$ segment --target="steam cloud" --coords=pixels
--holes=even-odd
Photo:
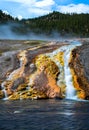
[[[15,32],[12,30],[13,24],[10,23],[3,25],[0,25],[0,39],[4,39],[19,40],[49,40],[47,41],[52,40],[60,41],[69,37],[71,36],[67,35],[64,37],[61,36],[60,33],[59,33],[55,31],[53,31],[50,35],[50,37],[48,34],[48,36],[45,34],[35,34],[34,32],[30,31],[28,32],[30,33],[23,34],[19,34]],[[19,24],[15,24],[15,28],[17,26],[19,26]]]

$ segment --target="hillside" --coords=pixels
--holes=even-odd
[[[6,24],[8,22],[15,21],[15,19],[11,16],[10,15],[5,13],[1,10],[0,11],[0,24]]]
[[[30,19],[23,19],[19,21],[17,18],[15,19],[9,15],[4,14],[1,10],[0,13],[0,23],[11,23],[9,22],[13,23],[11,25],[11,29],[14,33],[22,35],[26,35],[30,33],[41,34],[45,34],[50,36],[51,35],[54,33],[57,33],[59,35],[64,36],[68,35],[66,36],[74,36],[89,37],[89,21],[88,23],[89,18],[89,14],[64,14],[57,12],[55,12],[55,11],[47,15],[36,18]]]

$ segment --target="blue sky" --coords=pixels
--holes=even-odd
[[[0,0],[0,9],[4,11],[6,13],[8,13],[14,17],[18,17],[19,19],[24,18],[31,18],[41,16],[49,13],[50,12],[55,11],[53,10],[58,11],[64,13],[89,13],[89,0]]]

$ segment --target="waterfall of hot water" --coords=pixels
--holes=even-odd
[[[76,91],[73,85],[73,79],[69,65],[70,55],[71,57],[71,52],[76,46],[80,46],[82,44],[76,43],[76,45],[74,41],[74,45],[72,42],[72,44],[64,45],[62,46],[50,53],[45,53],[41,55],[44,55],[48,57],[53,61],[54,61],[58,68],[60,73],[58,75],[57,80],[57,84],[61,89],[62,91],[63,89],[63,96],[67,99],[77,99],[77,96]],[[19,52],[19,55],[20,67],[12,72],[7,78],[6,81],[4,81],[1,85],[2,90],[5,96],[4,100],[5,99],[8,99],[8,95],[7,94],[5,85],[7,81],[13,81],[20,77],[24,75],[24,69],[27,62],[26,51],[25,49],[23,52],[22,50],[20,54]],[[21,95],[21,91],[19,94]],[[31,77],[30,80],[31,82]],[[29,87],[29,84],[28,85]]]

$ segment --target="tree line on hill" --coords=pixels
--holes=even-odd
[[[39,18],[25,19],[19,20],[18,18],[14,18],[11,16],[4,13],[0,10],[0,26],[2,26],[4,24],[11,24],[11,27],[12,31],[20,35],[20,34],[22,35],[26,35],[30,33],[41,34],[51,35],[54,32],[56,32],[62,36],[68,35],[84,37],[89,37],[89,14],[75,14],[77,13],[69,14],[64,14],[59,12],[53,11],[53,12],[43,16],[37,17]]]

